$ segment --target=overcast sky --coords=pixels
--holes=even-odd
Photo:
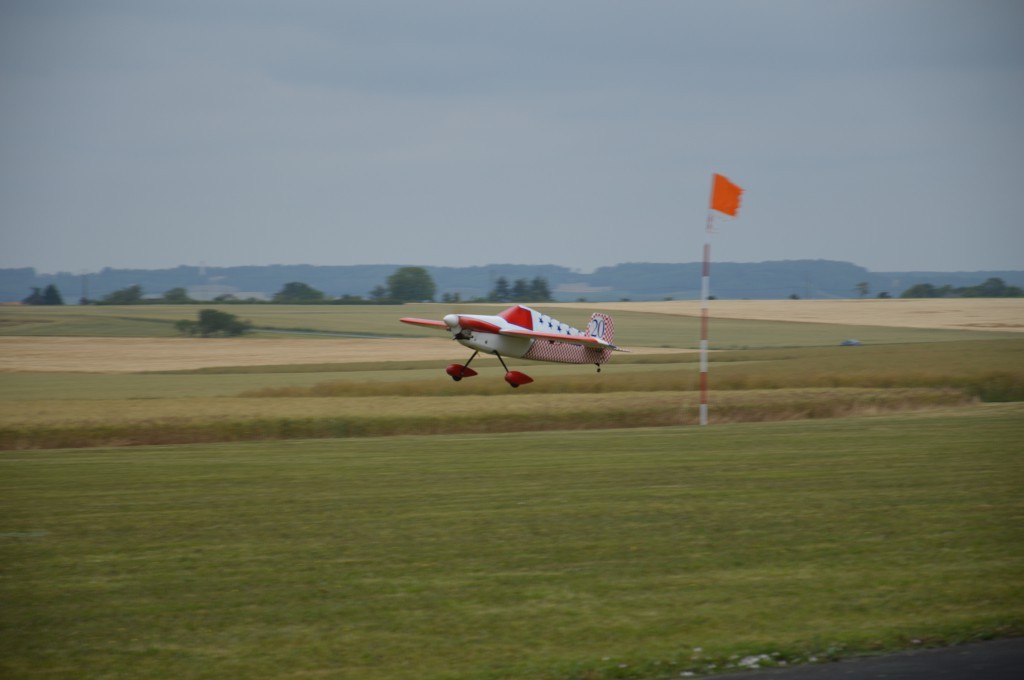
[[[1024,2],[977,0],[673,0],[318,0],[1,1],[0,18],[0,267],[32,266],[43,272],[198,265],[386,263],[467,266],[493,263],[556,264],[586,270],[622,262],[700,261],[712,172],[723,173],[746,190],[738,220],[721,220],[711,248],[716,262],[816,258],[852,261],[874,271],[1024,269]]]

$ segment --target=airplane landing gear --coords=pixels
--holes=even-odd
[[[464,378],[472,377],[478,374],[474,369],[469,368],[469,365],[479,352],[475,352],[465,364],[451,364],[446,367],[445,371],[456,382],[460,381]],[[533,378],[521,372],[509,370],[500,354],[495,353],[506,372],[504,378],[509,385],[514,388],[533,382]]]
[[[510,371],[505,374],[505,379],[513,388],[517,388],[521,385],[533,382],[533,379],[529,376],[523,373],[516,371]]]
[[[469,365],[473,359],[477,356],[478,352],[474,352],[465,365],[457,364],[451,364],[446,368],[446,372],[456,383],[465,377],[471,377],[477,375],[477,372],[469,367]]]
[[[521,385],[533,382],[533,379],[529,376],[523,373],[516,371],[510,371],[499,353],[495,353],[506,372],[504,379],[512,388],[517,388]]]

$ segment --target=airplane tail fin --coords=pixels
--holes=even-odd
[[[591,318],[586,331],[585,336],[596,337],[610,344],[613,344],[614,334],[614,325],[611,317],[602,313],[594,313]]]

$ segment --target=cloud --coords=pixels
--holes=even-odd
[[[698,260],[710,172],[724,172],[748,188],[741,219],[718,237],[721,259],[747,260],[813,257],[848,259],[876,269],[1019,267],[1022,246],[1016,208],[1006,198],[1023,179],[1024,51],[1016,33],[1023,13],[1014,3],[888,2],[499,2],[235,2],[6,4],[0,22],[0,113],[8,123],[0,131],[0,219],[4,240],[0,265],[69,268],[289,262],[479,264],[501,260],[591,267],[628,260]]]

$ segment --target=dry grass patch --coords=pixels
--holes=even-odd
[[[504,395],[482,398],[471,396],[446,398],[389,396],[372,397],[212,398],[80,401],[48,400],[4,403],[0,415],[0,426],[13,427],[29,424],[50,427],[105,423],[113,424],[174,422],[185,423],[275,417],[287,418],[374,417],[460,417],[474,415],[491,418],[562,412],[601,414],[615,412],[663,410],[667,413],[695,404],[696,392],[618,392],[588,395],[582,399],[567,400],[560,394],[538,394],[527,397],[506,391]],[[756,406],[765,411],[767,420],[776,419],[771,412],[787,410],[799,403],[799,410],[807,410],[807,405],[825,401],[841,400],[848,404],[856,402],[904,407],[969,403],[971,399],[952,389],[909,388],[905,389],[806,389],[722,391],[715,394],[716,407],[749,409]]]
[[[517,394],[487,397],[302,397],[254,399],[236,398],[80,401],[40,401],[5,404],[0,417],[0,449],[31,449],[376,436],[627,428],[695,424],[699,398],[697,392],[617,392],[566,399],[563,395],[539,394],[524,398]],[[717,423],[775,421],[873,415],[967,406],[975,401],[958,389],[883,389],[833,389],[748,390],[715,394],[712,420]]]

